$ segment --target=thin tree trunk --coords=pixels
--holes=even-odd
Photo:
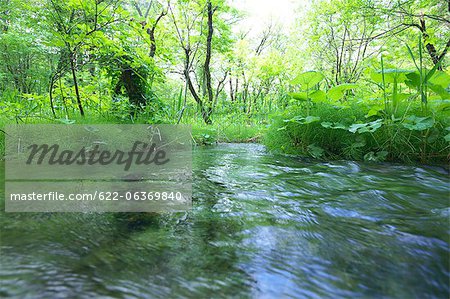
[[[206,111],[207,109],[208,117],[212,113],[214,97],[213,94],[210,65],[212,53],[212,39],[214,30],[213,27],[213,16],[214,12],[211,1],[208,1],[207,7],[208,15],[208,31],[206,47],[206,54],[204,66],[204,74],[207,92],[208,100],[207,106]]]
[[[151,42],[149,55],[152,59],[155,56],[157,47],[156,44],[155,31],[157,26],[159,22],[167,13],[166,11],[163,11],[158,17],[152,27],[153,28],[148,28],[147,31],[148,34]]]
[[[229,79],[230,92],[231,102],[235,102],[234,92],[232,79],[231,75]]]
[[[211,124],[212,122],[210,118],[210,114],[206,111],[203,103],[201,99],[195,89],[191,80],[189,72],[190,58],[190,50],[188,49],[184,49],[185,51],[185,68],[184,73],[187,85],[190,92],[199,106],[201,111],[202,117],[206,124]]]
[[[53,74],[51,77],[49,91],[49,97],[51,109],[52,113],[54,118],[56,118],[56,114],[54,109],[53,96],[53,90],[55,77]]]
[[[84,116],[85,115],[81,100],[77,79],[76,72],[76,68],[74,59],[75,59],[73,51],[70,55],[70,62],[73,80],[75,91],[76,93],[77,103],[81,116]]]

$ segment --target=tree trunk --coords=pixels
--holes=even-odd
[[[152,27],[147,29],[147,34],[149,35],[150,41],[150,48],[149,57],[154,58],[154,57],[156,53],[157,46],[156,45],[155,31],[157,26],[159,22],[167,13],[166,11],[163,11],[158,17]]]
[[[115,87],[114,93],[117,95],[120,95],[122,86],[125,87],[126,93],[128,97],[130,104],[135,108],[131,110],[131,115],[134,116],[136,111],[143,110],[147,103],[147,99],[145,95],[145,90],[144,90],[146,82],[146,74],[138,74],[136,70],[132,69],[127,62],[122,68],[121,75],[118,82]]]
[[[50,80],[49,93],[49,97],[51,109],[53,117],[56,118],[56,115],[54,107],[53,96],[53,92],[55,77],[55,75],[52,75]]]
[[[190,77],[191,59],[190,53],[191,53],[189,44],[183,46],[185,54],[185,61],[184,74],[185,78],[188,88],[194,99],[199,106],[203,119],[206,124],[212,124],[211,115],[213,110],[214,100],[214,96],[212,87],[212,83],[210,67],[212,52],[213,22],[213,15],[215,10],[212,6],[211,1],[208,1],[207,6],[208,21],[207,22],[208,30],[206,46],[206,54],[205,61],[203,67],[203,80],[197,80],[197,82],[202,81],[204,86],[206,86],[206,95],[207,99],[203,102],[196,90]]]
[[[77,104],[81,115],[82,116],[84,117],[85,113],[83,108],[79,91],[78,83],[76,73],[75,57],[75,53],[72,52],[70,55],[70,63],[73,80],[76,96],[77,100]]]
[[[202,116],[202,117],[206,124],[212,124],[212,122],[210,118],[210,115],[207,110],[206,111],[202,101],[195,89],[191,80],[189,72],[190,60],[190,50],[188,49],[184,49],[185,53],[185,65],[184,74],[188,88],[190,92],[199,106]]]
[[[445,56],[450,46],[450,40],[447,42],[441,54],[439,55],[435,47],[432,43],[428,42],[429,36],[427,32],[426,24],[424,19],[422,18],[420,21],[420,25],[419,27],[423,37],[424,43],[428,53],[430,56],[432,60],[434,65],[441,63]],[[443,70],[443,68],[442,64],[438,66],[438,70]]]
[[[208,19],[207,23],[208,25],[208,30],[206,46],[206,54],[204,66],[204,73],[205,83],[207,91],[207,105],[206,109],[208,114],[208,118],[212,112],[214,99],[213,94],[210,65],[212,53],[212,39],[214,30],[213,27],[213,17],[214,11],[211,2],[212,1],[208,1],[207,7]]]
[[[235,102],[235,98],[233,86],[232,77],[230,76],[229,80],[230,92],[231,102]]]

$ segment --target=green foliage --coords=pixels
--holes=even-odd
[[[313,106],[309,106],[310,97],[308,91],[289,93],[294,99],[308,102],[306,111],[299,107],[277,115],[264,141],[270,148],[292,153],[309,155],[315,158],[340,158],[364,160],[374,162],[389,160],[409,162],[414,161],[442,161],[446,159],[449,148],[447,130],[443,129],[448,126],[448,110],[446,100],[450,83],[449,74],[437,70],[437,64],[429,71],[419,67],[417,71],[395,68],[384,68],[384,61],[381,57],[381,70],[369,71],[371,80],[379,90],[372,95],[367,94],[365,98],[358,98],[354,94],[347,95],[347,100],[336,106],[338,100],[342,99],[348,91],[358,90],[359,85],[346,83],[330,88],[327,93],[328,101],[316,101]],[[315,76],[315,71],[300,74],[294,82],[308,87],[309,82],[319,83],[321,76]],[[398,92],[406,87],[417,89],[417,94],[412,90],[408,93]],[[431,112],[427,108],[430,99],[434,104]],[[385,105],[380,105],[379,98],[380,92]],[[433,93],[441,99],[435,100]]]
[[[256,119],[250,119],[238,114],[229,114],[231,115],[217,116],[216,115],[212,126],[205,127],[201,120],[195,119],[186,120],[186,123],[192,124],[192,132],[194,141],[198,145],[207,145],[214,144],[218,142],[232,142],[236,143],[249,142],[258,142],[261,138],[265,129],[265,126],[257,122]]]
[[[349,83],[345,83],[334,87],[328,90],[327,94],[329,98],[336,101],[342,99],[347,91],[356,89],[358,86],[357,84]]]
[[[304,72],[296,76],[291,82],[292,85],[299,85],[303,92],[299,92],[289,93],[292,98],[302,101],[306,101],[307,117],[311,117],[310,116],[309,112],[312,104],[311,101],[312,100],[320,101],[325,99],[325,93],[319,90],[312,92],[311,91],[312,88],[317,85],[325,78],[324,75],[319,72],[313,71],[307,71],[309,72]]]
[[[318,84],[324,79],[324,75],[319,72],[313,71],[309,71],[300,74],[291,81],[292,86],[293,85],[300,85],[303,90],[308,90],[312,88],[314,86]]]
[[[112,1],[9,0],[0,2],[0,105],[2,122],[28,123],[45,122],[67,124],[89,122],[152,123],[189,123],[193,125],[193,139],[199,144],[213,144],[217,142],[254,142],[262,139],[273,150],[290,153],[299,153],[322,159],[344,158],[377,162],[386,160],[412,162],[446,161],[450,144],[450,75],[447,70],[448,34],[444,29],[448,22],[443,12],[447,7],[438,0],[398,2],[326,0],[315,1],[294,26],[289,37],[276,23],[263,29],[257,37],[235,30],[237,18],[245,17],[225,0],[165,1],[136,1],[132,3]],[[211,42],[210,85],[205,67],[207,47],[207,9],[209,2],[213,7],[213,34]],[[206,111],[213,125],[205,125],[201,115]],[[191,88],[186,85],[186,69],[192,81]],[[80,118],[81,107],[85,110],[85,118]],[[198,97],[194,99],[192,89],[196,89]]]
[[[319,121],[307,124],[301,116],[305,111],[293,108],[275,116],[273,122],[264,139],[264,143],[272,150],[295,154],[307,155],[317,158],[362,160],[374,162],[378,162],[386,160],[408,162],[420,161],[437,162],[446,160],[449,148],[448,137],[448,131],[444,129],[449,120],[440,118],[408,116],[402,121],[386,121],[380,118],[364,123],[364,106],[360,104],[353,104],[346,108],[337,108],[327,103],[319,103],[311,111]],[[416,105],[412,111],[420,112],[420,106]]]
[[[432,128],[435,123],[435,120],[431,117],[418,117],[414,115],[412,115],[407,117],[403,123],[404,127],[410,130],[421,131],[427,130]]]

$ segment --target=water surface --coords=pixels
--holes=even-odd
[[[450,231],[449,176],[442,169],[384,164],[361,164],[353,162],[320,162],[270,154],[260,145],[235,145],[231,144],[194,150],[194,206],[191,212],[144,217],[133,214],[46,214],[0,213],[0,297],[13,298],[146,298],[176,297],[203,298],[237,297],[242,298],[335,298],[374,297],[397,298],[449,298],[449,242]]]

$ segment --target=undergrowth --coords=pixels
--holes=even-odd
[[[446,139],[449,123],[442,113],[433,117],[433,124],[425,122],[429,119],[420,116],[420,107],[414,107],[410,112],[425,123],[423,127],[417,127],[418,123],[409,118],[401,119],[383,119],[377,116],[367,118],[363,112],[364,110],[359,104],[354,104],[344,108],[325,103],[317,103],[310,109],[310,113],[315,116],[308,123],[305,109],[298,107],[293,107],[273,116],[273,121],[263,141],[269,149],[290,154],[305,155],[323,159],[340,159],[374,161],[392,161],[408,163],[416,162],[429,163],[444,163],[448,161],[449,145]]]

